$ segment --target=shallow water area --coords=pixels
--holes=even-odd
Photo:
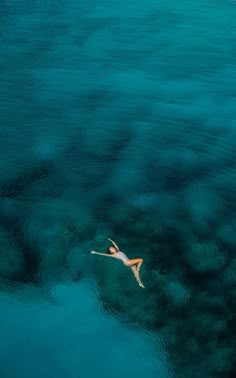
[[[160,356],[157,356],[157,340],[152,346],[152,334],[131,331],[102,310],[97,297],[97,291],[91,283],[85,282],[76,285],[68,284],[56,285],[51,292],[49,301],[47,300],[34,289],[13,295],[0,295],[1,312],[1,342],[0,347],[1,375],[5,377],[16,377],[20,375],[26,377],[50,377],[54,374],[58,377],[97,377],[98,374],[105,377],[112,376],[121,377],[133,374],[140,378],[147,374],[151,377],[158,376],[169,377],[165,359],[161,351],[161,343],[159,347]]]

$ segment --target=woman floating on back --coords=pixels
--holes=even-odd
[[[136,279],[140,287],[145,288],[142,282],[141,281],[139,273],[143,260],[142,258],[130,259],[121,251],[120,251],[118,246],[114,241],[109,238],[108,239],[112,244],[108,249],[109,254],[92,251],[91,250],[91,254],[96,254],[104,256],[112,257],[121,260],[124,264],[125,266],[130,267],[133,272]]]

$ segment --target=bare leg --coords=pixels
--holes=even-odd
[[[131,270],[132,270],[137,281],[140,287],[145,288],[145,287],[141,281],[139,274],[139,272],[137,266],[133,265],[132,267],[131,265]]]
[[[137,265],[137,270],[139,274],[139,271],[143,262],[143,259],[142,258],[139,258],[135,259],[131,259],[125,264],[129,266]]]
[[[132,259],[127,262],[127,265],[130,266],[139,285],[139,286],[144,288],[144,286],[142,282],[141,281],[139,273],[141,265],[142,265],[143,261],[143,259],[142,258],[138,258],[136,259]]]
[[[137,269],[138,273],[139,273],[141,266],[143,262],[143,258],[142,260],[141,258],[137,265]]]
[[[143,259],[141,258],[137,258],[135,259],[129,259],[126,263],[126,265],[130,266],[135,265],[139,265],[139,270],[143,262]]]

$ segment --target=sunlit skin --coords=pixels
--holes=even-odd
[[[145,288],[145,287],[141,281],[139,273],[143,260],[142,258],[130,259],[121,251],[120,250],[118,246],[112,239],[108,238],[108,240],[113,244],[108,249],[109,254],[92,251],[91,250],[91,254],[95,254],[104,256],[111,257],[121,260],[125,266],[130,267],[133,272],[136,279],[140,287]]]

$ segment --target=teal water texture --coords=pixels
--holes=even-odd
[[[0,296],[0,374],[2,378],[56,377],[61,378],[124,377],[171,378],[231,378],[235,377],[236,301],[236,163],[236,2],[228,0],[207,1],[137,0],[70,1],[40,0],[31,1],[2,1],[0,11],[1,49],[0,68]],[[91,250],[105,252],[109,244],[107,237],[113,238],[130,258],[144,258],[140,273],[146,289],[139,288],[131,271],[118,260],[89,254]]]

